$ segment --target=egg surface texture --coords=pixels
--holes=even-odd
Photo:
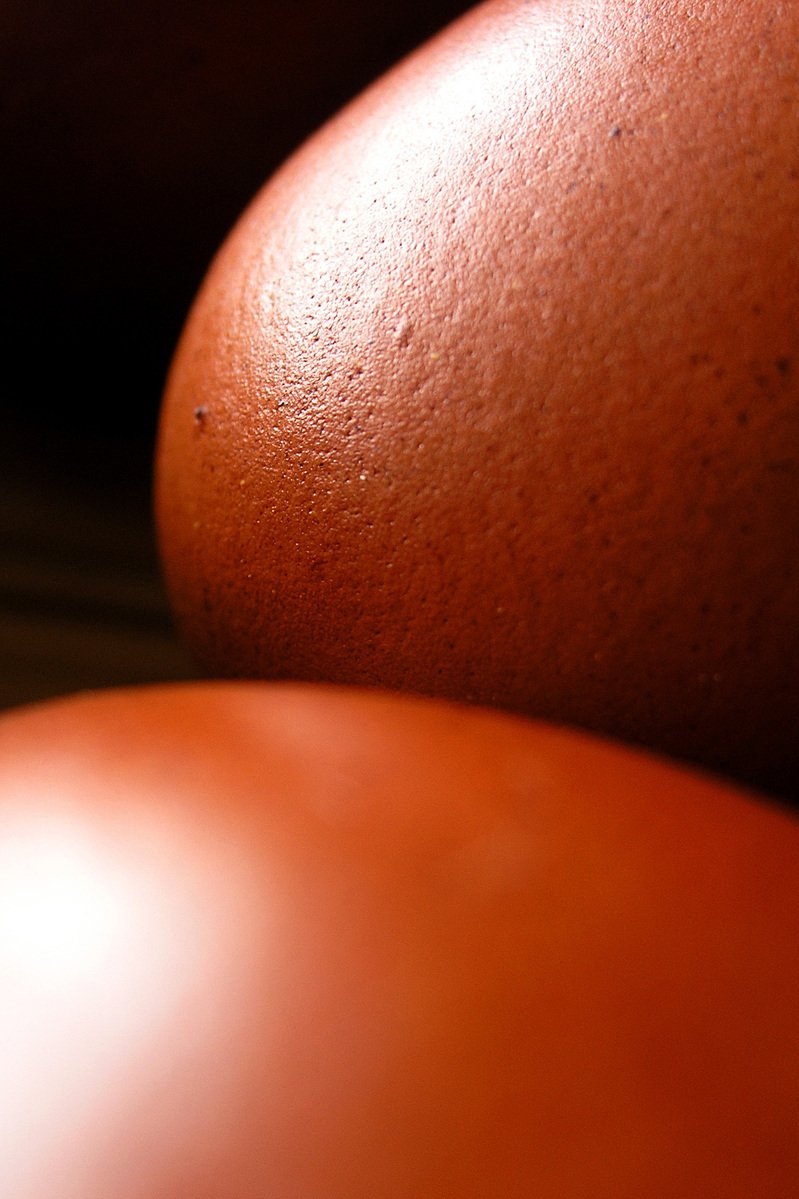
[[[16,1199],[300,1199],[487,1199],[642,1199],[784,1199],[799,1192],[799,823],[762,800],[609,744],[505,715],[415,698],[282,684],[215,683],[95,694],[17,712],[0,720],[0,1192]]]
[[[634,740],[783,794],[799,792],[799,112],[799,5],[761,0],[538,0],[499,0],[474,10],[365,93],[300,150],[255,199],[212,266],[178,348],[165,397],[157,469],[157,506],[167,583],[184,637],[210,670],[223,674],[378,684],[505,707]]]

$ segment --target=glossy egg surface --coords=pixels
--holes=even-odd
[[[212,684],[92,694],[3,716],[0,727],[0,1191],[17,1199],[377,1199],[438,1198],[596,1199],[783,1199],[799,1190],[799,825],[755,797],[589,737],[509,717],[412,698],[286,685]]]

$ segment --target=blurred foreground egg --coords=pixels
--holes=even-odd
[[[596,739],[494,713],[375,693],[282,685],[220,683],[89,695],[5,715],[0,725],[0,1193],[19,1199],[252,1199],[263,1196],[338,1199],[486,1199],[642,1199],[782,1199],[799,1191],[799,828],[792,818],[752,796]]]
[[[301,149],[262,191],[224,246],[200,292],[174,361],[164,403],[157,468],[157,503],[164,568],[180,628],[202,661],[215,673],[374,684],[486,703],[599,730],[689,759],[782,794],[796,793],[799,774],[799,487],[799,7],[756,0],[631,4],[626,0],[497,0],[476,9],[371,88]]]

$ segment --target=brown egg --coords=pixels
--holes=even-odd
[[[312,139],[261,192],[225,245],[202,288],[176,355],[164,404],[157,469],[157,505],[164,566],[179,625],[203,663],[218,673],[372,683],[498,705],[635,740],[784,794],[799,792],[799,145],[799,7],[751,0],[647,4],[500,0],[480,7],[382,80]]]
[[[19,1199],[409,1199],[531,1199],[782,1199],[799,1193],[799,824],[783,813],[718,783],[572,732],[425,700],[289,685],[216,684],[85,695],[0,718],[0,1193]]]

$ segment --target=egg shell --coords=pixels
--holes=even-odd
[[[89,694],[8,714],[0,720],[0,1185],[14,1199],[252,1199],[263,1196],[374,1199],[507,1196],[511,1199],[784,1198],[799,1190],[799,824],[753,795],[567,730],[429,700],[307,686],[215,683]]]
[[[799,403],[799,7],[754,0],[658,3],[496,0],[473,11],[368,91],[299,151],[256,198],[221,251],[198,297],[174,360],[163,407],[157,463],[157,510],[166,579],[182,634],[209,671],[221,674],[376,684],[494,705],[575,724],[650,746],[782,794],[799,795]]]

